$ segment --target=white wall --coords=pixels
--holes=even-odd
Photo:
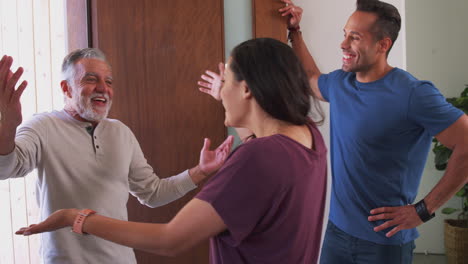
[[[224,16],[225,38],[225,55],[226,61],[229,56],[232,49],[237,45],[244,41],[248,40],[252,38],[252,4],[251,0],[224,0]]]
[[[407,59],[408,71],[418,78],[432,81],[446,97],[459,96],[464,87],[468,82],[468,54],[465,49],[468,42],[468,22],[465,18],[468,7],[468,0],[452,0],[448,1],[432,0],[412,0],[406,2],[407,18]],[[418,252],[444,253],[443,236],[443,220],[447,218],[456,218],[456,213],[450,216],[442,215],[439,208],[436,213],[437,217],[433,219],[419,228],[421,235],[416,242]],[[430,152],[421,183],[417,200],[422,199],[440,179],[443,173],[434,169],[434,154]],[[454,198],[442,207],[450,206],[460,208],[460,199]]]
[[[224,21],[225,43],[225,60],[226,62],[233,48],[244,41],[248,40],[252,38],[252,4],[251,0],[224,0]],[[228,128],[228,135],[234,135],[235,137],[234,147],[238,146],[241,142],[233,128]]]

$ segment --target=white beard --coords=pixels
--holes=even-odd
[[[75,109],[78,114],[84,119],[95,122],[99,122],[107,117],[112,104],[112,102],[109,98],[108,94],[97,93],[93,93],[88,97],[83,97],[80,95],[75,94],[72,99],[73,105],[75,105]],[[107,103],[106,107],[104,111],[96,111],[93,107],[91,102],[94,97],[102,97],[106,98]]]

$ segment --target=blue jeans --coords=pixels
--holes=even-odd
[[[330,221],[328,223],[321,253],[320,263],[323,264],[374,264],[411,264],[412,262],[413,251],[415,247],[414,241],[409,242],[401,245],[383,245],[360,239],[349,235],[337,227]]]

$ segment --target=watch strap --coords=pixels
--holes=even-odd
[[[423,198],[422,200],[415,204],[414,206],[418,215],[423,222],[426,222],[435,217],[435,213],[431,214],[430,215],[428,211]]]
[[[79,212],[76,217],[73,224],[72,231],[78,234],[87,234],[82,231],[83,228],[83,224],[85,220],[88,216],[96,213],[96,211],[89,209],[84,209],[80,211]]]

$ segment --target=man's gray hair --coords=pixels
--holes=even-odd
[[[71,52],[64,58],[62,65],[62,73],[63,79],[68,81],[68,83],[72,83],[74,79],[75,75],[75,64],[80,60],[86,58],[92,58],[102,60],[110,66],[110,65],[106,58],[104,53],[100,50],[96,48],[85,48],[83,49],[78,49]]]

